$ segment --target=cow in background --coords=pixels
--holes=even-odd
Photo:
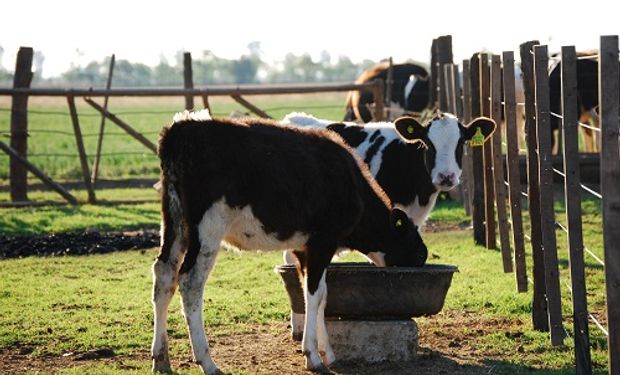
[[[407,113],[423,111],[428,106],[429,98],[429,75],[427,70],[423,66],[412,63],[392,64],[392,90],[390,108],[390,113],[396,117]],[[351,121],[367,123],[374,120],[368,106],[374,103],[373,93],[366,91],[362,92],[358,91],[351,91],[347,97],[346,106],[346,114],[343,121]],[[389,63],[380,63],[368,69],[361,74],[355,82],[358,83],[365,83],[377,79],[381,79],[387,84],[387,80],[389,67]]]

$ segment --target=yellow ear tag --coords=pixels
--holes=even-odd
[[[414,130],[414,127],[411,125],[410,124],[407,128],[407,132],[410,134],[413,134]]]
[[[396,227],[398,227],[402,226],[402,220],[400,219],[398,219],[395,224]]]
[[[478,127],[474,135],[471,139],[470,143],[472,147],[478,147],[483,146],[485,139],[484,135],[481,133],[481,129],[482,128]]]

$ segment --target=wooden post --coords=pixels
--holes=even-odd
[[[202,95],[203,107],[205,109],[209,110],[211,113],[210,102],[209,104],[209,99],[208,95]]]
[[[18,153],[22,158],[27,158],[27,152],[28,144],[27,140],[28,134],[28,123],[27,119],[28,105],[28,95],[22,94],[15,94],[12,98],[11,121],[11,134],[10,147]],[[9,172],[10,178],[10,192],[12,201],[24,201],[28,200],[27,193],[27,168],[14,157],[11,155]],[[16,88],[29,88],[33,75],[32,71],[33,49],[29,47],[20,47],[17,56],[13,87]]]
[[[387,113],[387,117],[389,120],[391,115],[390,111],[392,94],[393,86],[393,61],[392,57],[389,57],[389,65],[387,75],[386,87],[385,100],[385,104],[388,108]]]
[[[472,180],[473,184],[472,211],[472,219],[474,239],[474,244],[482,246],[486,244],[486,232],[484,227],[485,217],[484,186],[484,177],[483,154],[482,147],[471,147],[472,153]],[[476,54],[472,57],[470,66],[471,92],[471,119],[481,116],[480,93],[480,54]]]
[[[506,204],[506,188],[504,182],[504,172],[502,154],[502,126],[498,125],[492,137],[490,144],[492,152],[493,168],[493,176],[498,223],[500,238],[500,246],[502,255],[503,267],[504,272],[508,273],[513,271],[512,262],[512,257],[510,244],[508,222]],[[501,102],[502,100],[501,63],[499,55],[492,55],[491,60],[491,118],[499,125],[502,121],[502,109]]]
[[[100,125],[95,160],[93,166],[93,168],[91,180],[93,185],[96,186],[97,179],[99,171],[99,167],[101,155],[102,147],[102,142],[104,134],[105,122],[105,116],[102,115]],[[114,67],[115,63],[115,56],[113,53],[110,60],[108,75],[106,85],[106,89],[110,89],[112,80]],[[103,108],[107,110],[109,97],[107,94],[104,98]]]
[[[532,314],[533,324],[534,329],[541,331],[548,331],[547,307],[545,295],[545,279],[544,260],[542,250],[542,240],[540,214],[540,201],[537,144],[536,113],[535,106],[533,51],[534,45],[538,45],[539,41],[530,41],[520,45],[521,69],[522,69],[525,100],[525,129],[527,145],[528,202],[530,219],[533,266],[533,280],[534,284]]]
[[[547,46],[534,46],[534,55],[536,111],[539,169],[540,199],[541,227],[545,274],[546,294],[552,346],[563,345],[564,332],[562,326],[561,297],[555,228],[555,219],[554,208],[552,152],[551,147],[548,66],[548,57]]]
[[[515,82],[514,69],[514,54],[511,50],[503,53],[503,76],[507,149],[506,160],[512,227],[514,254],[514,262],[517,290],[519,292],[527,292],[528,286],[526,264],[526,259],[522,221],[521,192],[520,173],[518,160],[519,156],[518,136],[516,116]]]
[[[452,76],[453,68],[453,64],[443,64],[442,75],[443,73],[443,88],[445,88],[446,94],[446,105],[445,112],[449,112],[456,115],[456,104],[454,88],[455,86],[454,81],[454,77]]]
[[[384,99],[384,82],[380,79],[376,79],[374,82],[373,90],[373,95],[375,106],[374,121],[384,121],[384,105],[383,107]]]
[[[467,142],[463,148],[463,157],[462,161],[463,169],[463,180],[462,184],[464,188],[464,205],[466,214],[472,217],[473,180],[472,149]],[[461,105],[462,111],[459,117],[467,124],[471,122],[471,88],[470,65],[470,60],[463,60],[463,100]]]
[[[192,62],[191,53],[186,51],[183,55],[184,71],[184,87],[187,89],[193,89],[194,86],[193,83]],[[185,109],[190,110],[194,109],[194,99],[192,95],[185,95]]]
[[[449,112],[449,107],[448,100],[449,92],[448,85],[445,74],[445,69],[447,68],[447,64],[441,63],[437,63],[439,64],[438,69],[438,86],[439,108],[440,112]]]
[[[157,147],[143,135],[121,120],[111,113],[89,98],[83,98],[87,103],[125,131],[131,136],[137,140],[152,151],[153,153],[157,153]]]
[[[453,64],[452,41],[451,35],[446,35],[438,38],[436,43],[437,53],[437,60],[438,66],[436,66],[436,70],[438,79],[438,83],[440,90],[438,94],[439,104],[439,108],[444,112],[447,108],[447,93],[444,80],[443,69],[444,64]]]
[[[459,78],[459,69],[457,64],[451,64],[451,80],[453,83],[453,101],[455,104],[454,113],[459,119],[463,119],[463,108],[461,100],[461,84]]]
[[[20,154],[4,143],[5,142],[0,141],[0,149],[2,150],[13,158],[18,162],[22,164],[32,173],[37,177],[45,184],[52,189],[57,192],[71,204],[75,205],[78,203],[76,198],[60,185],[52,180],[52,179],[31,163],[26,159],[19,155]]]
[[[69,95],[67,98],[76,141],[81,167],[85,185],[88,195],[88,202],[92,204],[96,203],[95,193],[91,182],[88,162],[83,142],[83,140],[76,108],[75,106],[74,97]]]
[[[254,113],[261,117],[271,119],[273,118],[259,108],[249,102],[239,95],[231,95],[232,98],[237,102]]]
[[[493,176],[492,151],[492,142],[486,142],[483,146],[484,189],[485,219],[485,245],[487,249],[497,249],[496,241],[495,218],[495,213],[494,206],[495,196]],[[480,56],[480,110],[482,116],[490,117],[490,74],[488,54],[482,53]]]
[[[609,373],[613,375],[620,375],[620,183],[620,159],[618,147],[619,127],[619,97],[618,36],[602,36],[600,42],[599,69],[599,97],[602,140],[601,151],[601,185],[603,216],[603,236],[605,261],[608,331]]]
[[[437,107],[438,103],[437,94],[438,86],[437,67],[438,63],[437,58],[437,47],[438,39],[433,39],[431,47],[431,57],[429,73],[430,74],[429,95],[429,108],[433,109]]]
[[[576,51],[574,47],[562,47],[561,79],[562,105],[562,127],[563,153],[565,180],[565,193],[566,215],[568,234],[568,241],[569,263],[571,278],[573,310],[573,319],[576,367],[576,374],[592,374],[590,347],[585,274],[584,265],[584,250],[582,234],[580,174],[578,143],[578,120]]]

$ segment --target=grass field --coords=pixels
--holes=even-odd
[[[30,161],[56,180],[80,180],[82,175],[71,121],[65,99],[31,98],[28,113],[29,130],[28,149]],[[106,121],[100,173],[100,179],[118,179],[131,177],[148,178],[157,178],[159,173],[157,156],[110,121]],[[182,98],[110,98],[109,110],[155,143],[161,127],[170,123],[174,114],[184,109],[184,102]],[[306,111],[322,117],[340,120],[344,114],[345,94],[334,94],[285,95],[268,98],[263,96],[246,97],[247,99],[277,119],[292,111]],[[101,118],[98,112],[78,98],[76,102],[87,155],[91,166],[94,160]],[[225,116],[234,110],[245,112],[244,108],[230,99],[219,97],[210,98],[211,107],[214,115]],[[0,134],[8,143],[10,127],[10,100],[0,97]],[[8,174],[8,156],[0,152],[0,185],[7,184]],[[196,98],[196,106],[200,108],[200,99]],[[95,98],[100,104],[102,99]]]
[[[152,324],[150,267],[157,249],[100,255],[13,259],[0,262],[0,366],[15,362],[22,366],[7,372],[136,374],[149,373],[148,349],[150,345]],[[460,272],[455,277],[443,312],[436,316],[419,319],[422,347],[430,350],[416,366],[429,367],[429,375],[435,366],[446,373],[500,373],[504,374],[537,373],[564,374],[575,373],[572,340],[566,338],[564,347],[551,348],[547,334],[531,330],[531,293],[516,294],[514,274],[503,274],[499,252],[473,246],[471,231],[459,229],[468,221],[461,206],[449,201],[441,201],[431,216],[429,229],[423,236],[431,252],[430,262],[458,265]],[[300,346],[289,341],[286,328],[288,302],[273,267],[281,262],[281,253],[244,253],[222,252],[207,286],[205,318],[208,334],[213,338],[215,359],[225,369],[235,374],[274,373],[301,373],[302,355],[296,352]],[[97,198],[104,203],[133,200],[141,203],[17,208],[0,208],[0,234],[31,235],[50,232],[155,228],[159,225],[159,206],[156,192],[149,188],[98,189]],[[79,180],[81,176],[70,122],[64,101],[32,99],[29,119],[31,160],[58,181]],[[108,122],[101,173],[105,179],[137,178],[155,179],[159,173],[156,156]],[[159,130],[183,104],[182,99],[159,99],[146,102],[130,99],[112,100],[110,110],[155,141]],[[341,118],[344,95],[282,97],[281,101],[259,97],[247,98],[277,118],[293,110],[304,110],[326,118]],[[198,374],[197,368],[189,365],[189,344],[177,297],[174,298],[170,319],[171,350],[181,374]],[[588,302],[591,313],[605,324],[604,276],[602,266],[586,254]],[[586,200],[582,203],[585,244],[598,257],[603,258],[601,215],[598,201]],[[558,239],[564,323],[567,332],[572,335],[570,284],[565,234],[558,230]],[[100,117],[84,104],[78,108],[87,151],[92,160]],[[606,372],[607,345],[605,337],[594,325],[590,325],[593,358],[597,374]],[[75,355],[97,348],[112,348],[116,356],[110,361],[75,361]],[[229,100],[213,98],[211,102],[215,113],[224,115],[241,107]],[[0,101],[0,136],[8,132],[10,103]],[[28,194],[35,201],[61,201],[55,193],[33,191]],[[0,154],[0,188],[7,186],[8,158]],[[294,370],[283,370],[278,361],[279,356],[285,356]],[[562,202],[555,206],[559,222],[564,223]],[[281,349],[278,355],[258,354],[271,347]],[[74,190],[80,201],[87,200],[84,190]],[[0,202],[9,201],[5,188],[0,194]],[[250,343],[271,340],[266,344],[249,347]],[[528,254],[528,271],[531,279],[531,254]]]

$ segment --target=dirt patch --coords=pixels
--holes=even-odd
[[[94,231],[61,233],[30,236],[0,235],[0,259],[14,258],[37,255],[42,256],[73,255],[82,255],[98,253],[106,253],[123,250],[152,248],[159,245],[159,231],[154,229],[144,229],[133,231],[105,232]]]
[[[501,331],[509,335],[519,335],[525,323],[504,319],[490,318],[467,312],[450,312],[441,313],[434,318],[419,320],[420,335],[417,359],[409,362],[372,364],[358,363],[338,363],[331,367],[334,374],[359,374],[363,375],[380,374],[392,375],[401,374],[486,374],[508,373],[496,365],[504,360],[506,355],[495,349],[485,349],[478,339],[485,334]],[[221,369],[256,374],[310,374],[303,369],[304,361],[300,344],[291,340],[286,322],[271,325],[259,325],[245,333],[211,337],[210,341],[213,358]],[[136,361],[145,363],[139,368],[150,367],[150,355],[145,351],[130,355],[117,356],[111,349],[95,349],[85,353],[67,353],[62,356],[32,356],[33,347],[16,347],[6,350],[0,350],[0,373],[20,374],[27,372],[46,371],[53,372],[65,368],[103,364],[119,369],[136,369]],[[190,353],[181,356],[171,357],[173,370],[185,372],[197,366],[192,363]],[[171,347],[179,345],[179,340],[172,340]],[[526,371],[530,369],[519,368]]]

